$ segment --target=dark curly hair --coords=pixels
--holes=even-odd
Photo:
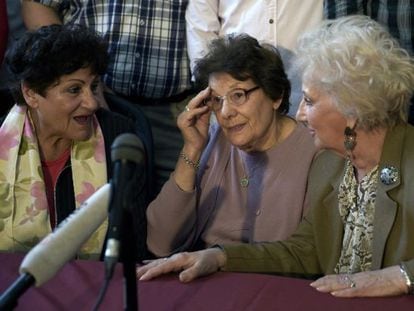
[[[244,81],[251,78],[257,85],[261,87],[266,95],[273,100],[282,99],[278,112],[285,115],[289,109],[289,100],[291,88],[279,51],[273,46],[266,44],[260,45],[258,41],[252,37],[246,34],[235,35],[235,33],[227,36],[218,38],[212,41],[209,46],[209,51],[207,55],[196,62],[194,73],[196,84],[198,88],[207,88],[209,76],[214,73],[227,73],[237,80]]]
[[[105,72],[108,62],[107,44],[99,34],[85,26],[79,25],[67,24],[65,25],[56,25],[44,26],[34,31],[28,31],[21,38],[15,42],[7,53],[6,58],[6,67],[10,74],[10,79],[11,83],[10,88],[15,99],[18,104],[25,104],[20,85],[22,81],[39,94],[44,96],[48,88],[59,81],[60,77],[64,75],[70,74],[82,68],[91,68],[92,73],[100,75]]]

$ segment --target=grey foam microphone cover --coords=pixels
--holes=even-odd
[[[118,160],[125,160],[130,161],[136,163],[142,163],[144,159],[145,154],[145,150],[143,145],[140,139],[136,135],[129,133],[125,133],[118,136],[114,141],[111,147],[111,156],[112,162],[116,162]]]
[[[107,211],[111,189],[110,184],[105,184],[89,198],[75,211],[64,220],[55,231],[48,235],[27,254],[22,262],[19,270],[21,274],[28,273],[32,275],[35,279],[35,285],[40,286],[54,276],[62,267],[67,262],[74,258],[80,248],[107,217]]]

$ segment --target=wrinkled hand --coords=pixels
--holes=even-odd
[[[322,292],[328,292],[337,297],[373,297],[394,296],[404,294],[407,292],[407,287],[398,266],[393,266],[380,270],[363,272],[352,274],[346,274],[328,275],[321,278],[312,283],[311,286]]]
[[[211,89],[207,88],[197,94],[188,104],[183,112],[179,115],[177,120],[177,124],[182,133],[185,145],[191,146],[196,150],[203,150],[207,142],[209,125],[211,112],[207,106],[203,106],[203,100],[210,94],[210,90]]]
[[[185,252],[176,254],[170,257],[153,260],[149,261],[146,265],[137,268],[136,273],[138,279],[146,281],[167,273],[182,271],[179,275],[180,282],[189,282],[198,277],[216,272],[221,267],[225,265],[225,254],[220,248],[211,248],[205,250],[194,252]]]

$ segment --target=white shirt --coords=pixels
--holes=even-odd
[[[187,39],[188,51],[192,69],[194,68],[195,60],[204,56],[211,40],[220,36],[232,33],[246,33],[254,37],[261,43],[269,43],[279,48],[281,47],[293,52],[298,36],[303,32],[318,24],[323,19],[323,0],[190,0],[186,11]],[[288,74],[292,82],[292,93],[291,102],[293,106],[297,108],[301,94],[301,86],[298,77],[293,77],[289,73],[289,56],[285,56],[284,50],[280,52],[285,63]],[[295,113],[296,109],[291,109],[291,114]]]

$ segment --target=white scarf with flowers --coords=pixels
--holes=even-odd
[[[48,208],[42,169],[37,140],[29,118],[26,106],[15,105],[7,116],[0,128],[0,140],[1,144],[0,153],[0,251],[27,252],[51,231]],[[107,182],[107,177],[105,151],[103,134],[95,116],[94,123],[94,132],[88,140],[84,141],[74,142],[71,149],[71,165],[76,209],[92,194]],[[99,258],[107,230],[107,221],[105,221],[79,250],[79,257],[94,259]]]

